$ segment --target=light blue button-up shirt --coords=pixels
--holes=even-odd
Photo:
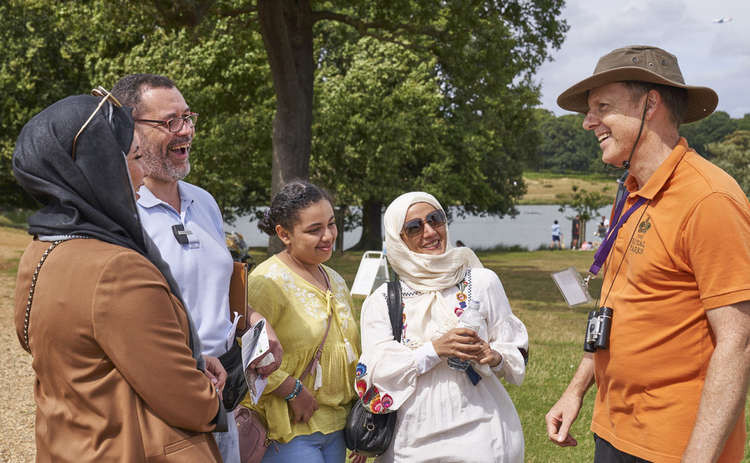
[[[204,355],[218,356],[227,351],[226,340],[231,328],[229,304],[229,284],[233,267],[232,258],[226,246],[222,217],[216,201],[207,191],[188,183],[180,181],[178,185],[181,203],[179,213],[167,203],[159,199],[144,185],[139,190],[138,208],[145,230],[155,243],[170,268],[197,329]],[[189,243],[179,244],[172,227],[180,224],[188,234]]]

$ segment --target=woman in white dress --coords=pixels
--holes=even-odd
[[[377,460],[385,462],[523,462],[524,439],[518,414],[500,379],[519,385],[524,378],[529,338],[524,325],[512,312],[500,280],[493,271],[484,268],[469,247],[452,247],[448,235],[444,210],[431,194],[411,191],[395,199],[386,210],[384,220],[388,261],[400,277],[403,308],[403,329],[401,343],[394,340],[389,319],[385,284],[365,299],[361,314],[362,355],[358,364],[355,385],[363,404],[376,414],[398,411],[395,436],[389,450]],[[459,317],[472,300],[479,301],[482,320],[479,332],[458,327]],[[447,359],[453,357],[471,361],[469,370],[457,370],[448,365]]]

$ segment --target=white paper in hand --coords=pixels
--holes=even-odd
[[[257,403],[267,383],[267,379],[261,378],[256,369],[248,367],[251,363],[265,354],[268,354],[260,361],[267,364],[274,360],[272,355],[269,351],[269,342],[264,320],[261,320],[243,334],[242,339],[242,359],[245,378],[247,382],[251,398],[253,403]],[[271,357],[269,361],[267,357]]]

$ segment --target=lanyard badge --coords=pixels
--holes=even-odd
[[[592,301],[591,297],[588,290],[588,281],[584,282],[579,273],[573,266],[568,268],[551,274],[552,277],[569,306],[575,306],[588,303]]]

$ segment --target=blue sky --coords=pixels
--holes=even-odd
[[[551,51],[554,61],[545,63],[536,74],[536,81],[542,85],[542,107],[560,115],[568,113],[556,105],[556,97],[569,86],[591,74],[599,57],[616,48],[634,44],[655,45],[676,55],[687,84],[709,86],[719,94],[718,110],[724,110],[737,119],[750,111],[750,0],[660,0],[656,1],[636,0],[613,1],[569,0],[562,13],[570,27],[561,49]],[[732,22],[717,24],[714,19],[732,17]]]

